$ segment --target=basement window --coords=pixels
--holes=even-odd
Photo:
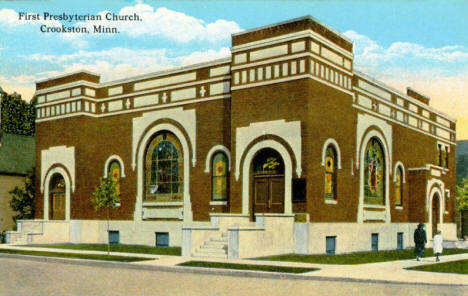
[[[155,233],[156,247],[168,247],[169,245],[169,233],[167,232],[157,232]]]
[[[336,236],[327,236],[326,239],[326,254],[329,255],[335,255],[336,249]]]
[[[119,231],[109,231],[108,236],[109,244],[119,244],[120,242],[120,236]]]

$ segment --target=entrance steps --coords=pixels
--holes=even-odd
[[[193,252],[193,257],[205,257],[224,258],[228,258],[228,232],[224,232],[219,236],[215,236],[204,242],[205,243]]]
[[[290,253],[294,252],[294,215],[290,214],[265,214],[263,213],[255,215],[255,221],[250,221],[250,216],[245,214],[220,213],[210,214],[210,222],[203,225],[188,225],[183,227],[182,244],[182,256],[225,258],[247,258],[264,256],[283,253]]]
[[[31,244],[33,241],[33,235],[43,235],[43,220],[21,220],[17,222],[17,231],[7,231],[6,236],[6,242],[10,244],[18,245],[22,245]]]

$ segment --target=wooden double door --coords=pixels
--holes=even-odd
[[[49,220],[65,220],[65,181],[61,175],[58,174],[54,176],[50,185],[49,202]]]
[[[254,176],[254,203],[253,207],[254,209],[254,213],[284,213],[284,175],[264,175],[260,176]]]

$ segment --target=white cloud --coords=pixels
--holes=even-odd
[[[217,51],[215,50],[210,50],[203,52],[194,52],[187,56],[183,56],[176,59],[177,63],[181,65],[188,65],[198,63],[205,62],[218,59],[223,58],[229,57],[231,53],[229,48],[224,47]]]
[[[59,55],[49,55],[33,54],[22,57],[29,61],[36,61],[52,63],[62,68],[67,72],[67,70],[76,70],[85,68],[101,74],[108,79],[120,78],[122,75],[127,76],[142,74],[142,72],[155,71],[170,67],[181,66],[213,60],[230,56],[230,48],[222,48],[218,50],[210,50],[203,52],[194,52],[187,56],[169,57],[166,49],[132,49],[117,47],[106,50],[98,51],[89,51],[81,50],[73,54]]]
[[[4,91],[8,93],[12,93],[16,92],[22,95],[22,98],[29,101],[32,97],[34,93],[34,88],[33,84],[35,79],[35,76],[24,75],[14,76],[9,77],[0,75],[0,85]]]
[[[8,82],[9,89],[19,89],[27,95],[22,95],[29,100],[34,92],[35,84],[37,80],[48,78],[67,73],[83,70],[88,70],[97,73],[101,75],[101,81],[111,81],[159,71],[175,67],[204,62],[216,59],[230,56],[230,48],[222,48],[218,50],[210,50],[203,52],[194,52],[187,56],[169,57],[166,49],[132,49],[116,47],[108,50],[96,51],[89,51],[81,50],[73,54],[61,55],[48,55],[34,54],[22,57],[27,61],[32,61],[48,63],[59,70],[46,71],[32,75],[24,75],[8,77],[4,77],[0,76],[0,84]]]
[[[459,45],[431,48],[408,42],[395,42],[385,47],[368,37],[353,31],[346,31],[345,35],[354,41],[354,65],[356,69],[372,76],[386,84],[398,89],[404,93],[409,86],[431,97],[430,105],[435,108],[455,118],[468,118],[468,67],[468,48]],[[468,135],[468,126],[462,132],[465,139]]]
[[[43,21],[41,14],[37,19],[26,19],[24,16],[20,21],[19,13],[14,10],[5,8],[0,10],[0,29],[2,25],[9,28],[24,26],[31,26],[31,28],[34,28],[36,34],[58,34],[59,38],[66,41],[70,43],[74,46],[80,48],[84,48],[88,46],[88,42],[83,38],[84,34],[80,33],[44,33],[40,31],[40,26],[44,25],[47,27],[60,27],[63,25],[60,21],[48,19]],[[29,12],[25,15],[32,15],[34,14]],[[25,32],[21,32],[24,34]]]
[[[435,74],[438,75],[452,75],[457,74],[468,69],[468,48],[461,46],[445,46],[438,48],[429,48],[418,44],[407,42],[395,42],[386,48],[382,46],[370,38],[353,31],[348,31],[343,34],[354,41],[355,67],[373,75],[383,76],[389,79],[403,75],[425,74],[431,77]]]
[[[235,22],[220,19],[210,23],[204,21],[189,15],[162,7],[155,10],[152,6],[140,3],[133,6],[127,6],[122,8],[117,15],[121,17],[137,15],[141,21],[114,21],[105,19],[108,11],[102,11],[96,14],[102,17],[102,21],[91,21],[71,23],[69,22],[64,22],[64,26],[86,27],[91,34],[81,33],[46,33],[49,34],[58,34],[59,38],[66,41],[79,48],[86,48],[89,44],[89,37],[95,37],[112,36],[114,35],[94,34],[94,26],[114,27],[117,28],[120,34],[125,34],[134,38],[139,38],[143,36],[158,36],[169,40],[173,40],[180,43],[186,43],[194,41],[206,41],[212,43],[229,39],[231,34],[240,31],[239,25]],[[20,20],[18,12],[14,10],[5,8],[0,10],[0,26],[4,25],[7,27],[17,27],[23,25],[34,25],[39,31],[39,26],[44,24],[50,27],[62,27],[62,22],[54,20],[43,20],[40,14],[40,19],[34,20]]]
[[[21,24],[18,20],[18,15],[15,10],[5,8],[0,10],[0,23],[10,26],[16,26]]]
[[[134,6],[128,6],[123,8],[119,11],[118,16],[131,16],[138,15],[141,21],[108,21],[105,17],[108,11],[103,11],[98,13],[102,19],[101,21],[90,21],[77,23],[77,25],[87,27],[89,32],[94,32],[94,26],[116,27],[120,33],[124,33],[133,37],[148,36],[159,36],[182,43],[186,43],[196,40],[214,42],[230,38],[230,34],[240,31],[239,25],[232,21],[220,20],[210,23],[206,23],[202,20],[185,14],[162,7],[155,10],[152,6],[145,4],[137,4]]]

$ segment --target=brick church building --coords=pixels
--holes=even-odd
[[[231,57],[101,84],[99,74],[82,71],[37,82],[36,220],[21,222],[20,232],[10,233],[11,240],[33,243],[55,242],[96,243],[114,242],[163,246],[181,246],[183,255],[240,258],[283,253],[337,253],[368,250],[405,248],[413,245],[412,235],[417,223],[426,223],[429,238],[436,229],[442,229],[445,239],[455,239],[454,206],[455,184],[455,120],[429,106],[429,98],[410,88],[403,94],[353,68],[353,43],[343,35],[308,16],[238,33],[232,35]],[[105,209],[95,211],[90,199],[101,177],[117,180],[121,202],[117,208],[111,210],[111,231],[107,233]]]

